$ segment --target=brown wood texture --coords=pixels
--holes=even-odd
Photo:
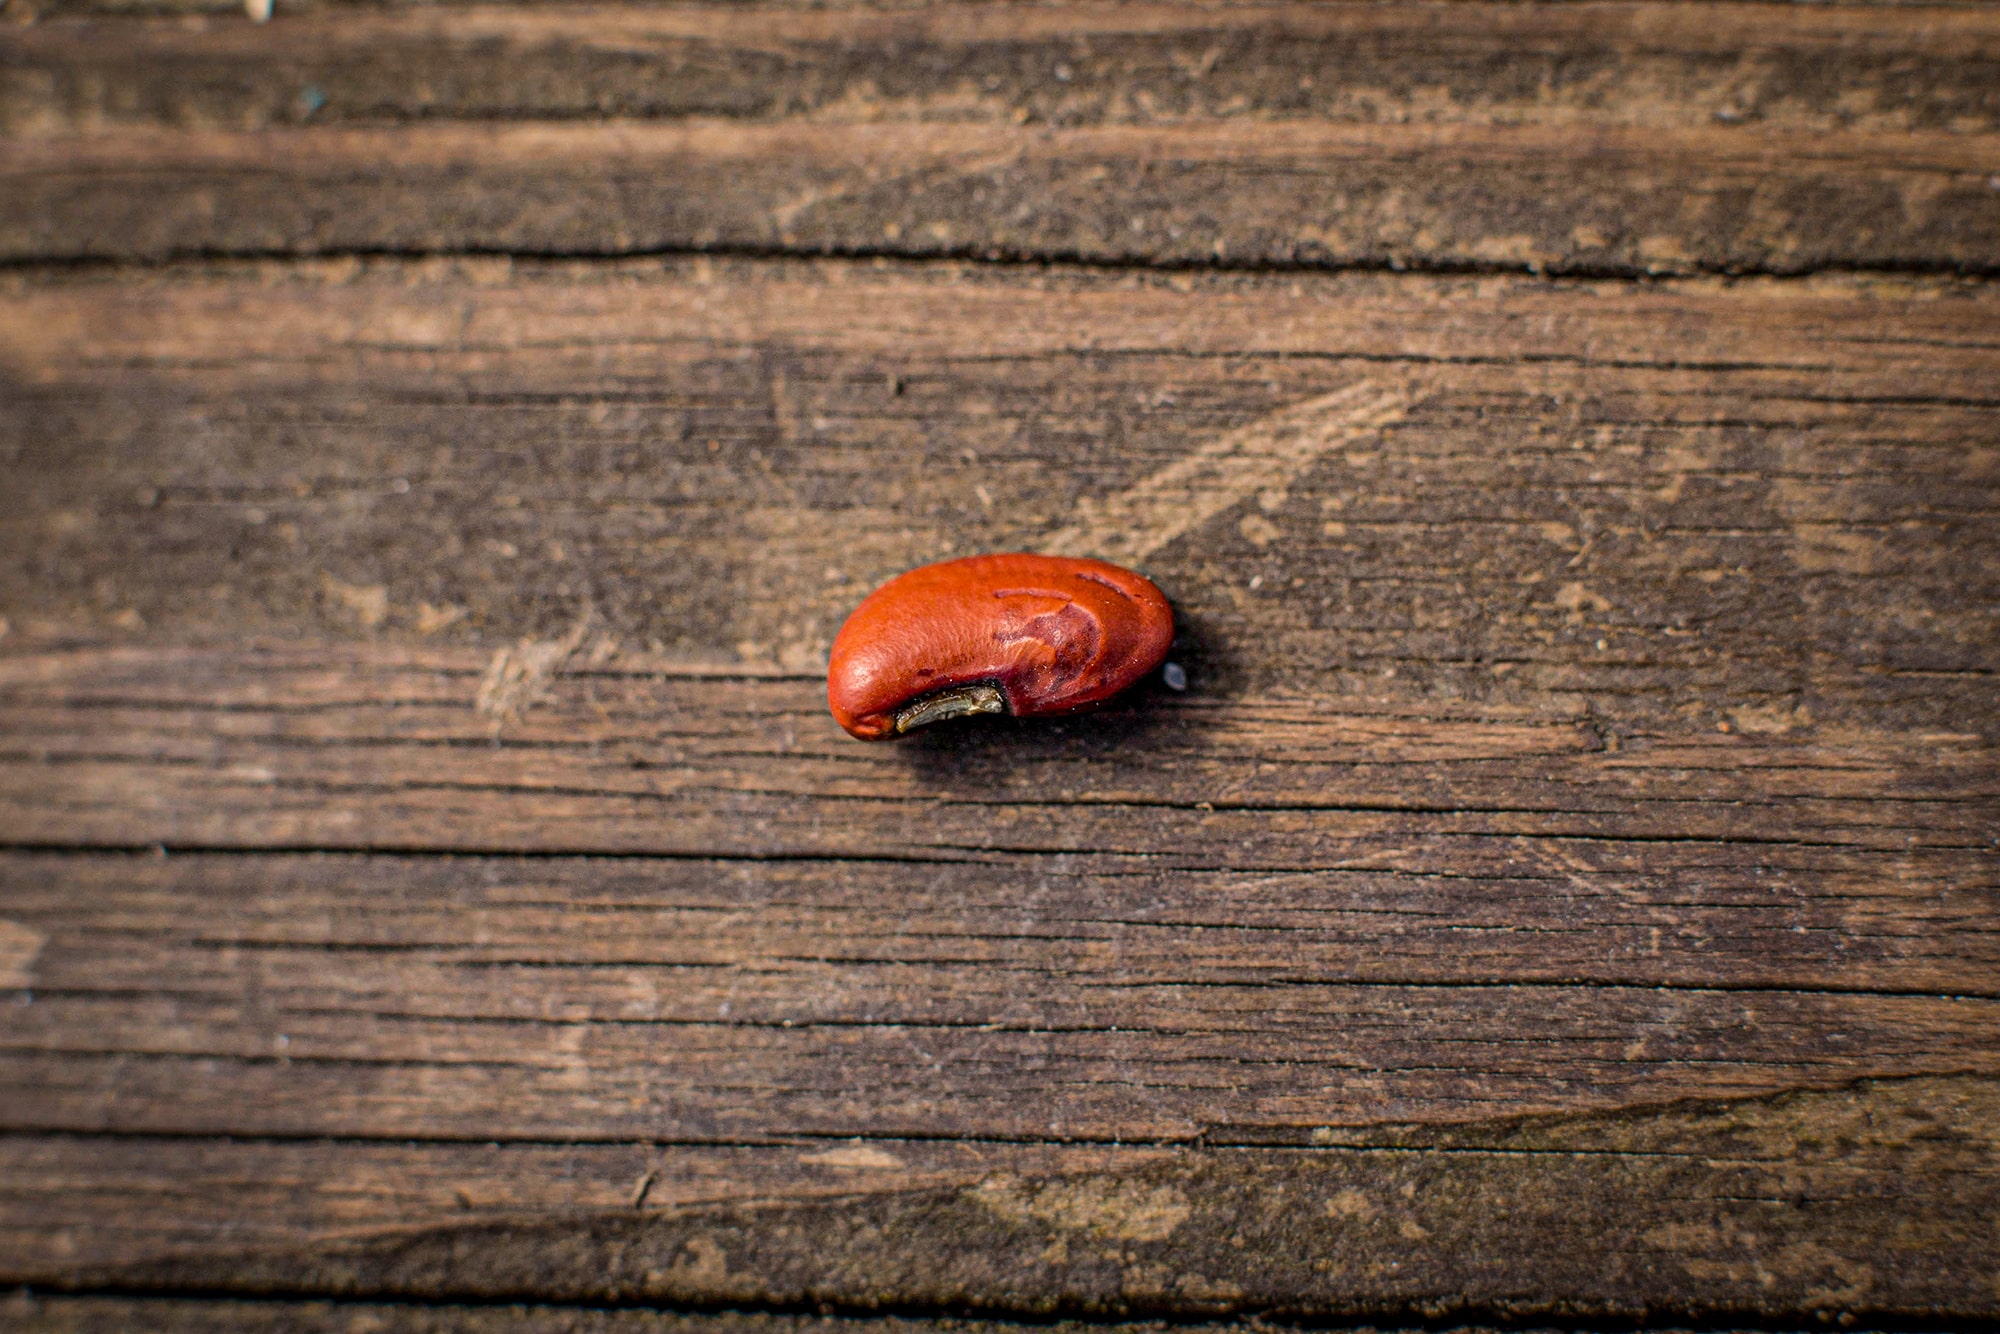
[[[1463,6],[1396,6],[763,11],[687,8],[312,9],[267,24],[65,8],[0,39],[0,766],[0,1282],[69,1292],[0,1306],[8,1328],[785,1329],[806,1319],[931,1334],[952,1316],[1204,1319],[1966,1323],[2000,1316],[2000,985],[2000,428],[1993,10]],[[1184,694],[1154,682],[1091,717],[849,741],[825,713],[824,654],[842,615],[882,578],[938,556],[1015,548],[1102,556],[1144,569],[1176,602]]]
[[[1021,1327],[1010,1323],[948,1318],[847,1318],[731,1312],[686,1313],[643,1310],[591,1310],[536,1304],[474,1305],[359,1302],[289,1302],[187,1298],[170,1300],[61,1296],[27,1293],[0,1307],[7,1328],[38,1334],[127,1334],[136,1328],[167,1334],[235,1334],[276,1329],[311,1334],[437,1334],[448,1330],[479,1334],[1010,1334]],[[1111,1325],[1056,1322],[1043,1326],[1060,1334],[1105,1330],[1118,1334],[1161,1334],[1170,1329],[1191,1329],[1203,1334],[1231,1326],[1140,1322]],[[1469,1328],[1463,1334],[1486,1334]]]
[[[595,1309],[524,1303],[482,1305],[345,1301],[289,1302],[210,1298],[142,1299],[27,1293],[0,1307],[8,1329],[31,1334],[125,1334],[139,1328],[164,1334],[245,1334],[250,1331],[284,1330],[310,1334],[435,1334],[457,1330],[473,1334],[1014,1334],[1019,1324],[960,1317],[842,1317],[721,1311],[694,1313],[636,1309]],[[1109,1331],[1113,1334],[1163,1334],[1174,1329],[1206,1334],[1239,1327],[1228,1323],[1146,1321],[1109,1324],[1054,1320],[1034,1326],[1063,1334]],[[1459,1325],[1455,1334],[1499,1334],[1497,1329]]]
[[[58,16],[8,35],[0,71],[0,256],[11,258],[477,250],[598,255],[685,249],[1073,258],[1099,262],[1460,266],[1593,272],[1802,271],[1859,266],[1995,270],[2000,254],[2000,14],[1991,8],[1900,11],[1765,5],[1395,5],[1176,7],[1091,4],[1034,9],[991,5],[779,14],[731,7],[456,7],[305,12],[256,28],[236,18]]]

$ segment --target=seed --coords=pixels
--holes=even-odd
[[[1151,582],[1133,571],[1095,560],[1014,553],[976,556],[924,566],[896,577],[875,591],[850,615],[833,642],[828,681],[829,708],[843,729],[861,739],[886,739],[947,718],[986,713],[1032,716],[1073,712],[1103,702],[1160,666],[1172,641],[1173,613],[1164,596]]]

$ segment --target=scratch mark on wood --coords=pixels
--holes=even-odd
[[[1406,416],[1416,394],[1412,386],[1365,379],[1254,421],[1226,434],[1114,496],[1081,501],[1079,521],[1052,534],[1039,544],[1042,551],[1128,562],[1143,559],[1252,494],[1284,487],[1333,449],[1358,442]]]
[[[523,639],[511,648],[503,648],[495,654],[482,679],[475,697],[475,707],[490,719],[495,736],[507,723],[516,721],[547,694],[551,683],[571,656],[581,647],[590,625],[591,616],[587,609],[567,634],[558,639]]]

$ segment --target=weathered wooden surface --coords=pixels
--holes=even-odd
[[[1872,10],[1706,5],[1461,6],[1444,23],[1428,5],[1221,8],[1083,5],[1025,12],[994,6],[794,13],[696,7],[320,9],[257,28],[233,19],[58,17],[10,36],[0,74],[0,257],[97,256],[405,250],[609,254],[694,248],[1271,264],[1479,265],[1600,272],[2000,267],[2000,12],[1990,9]]]
[[[700,1319],[590,1309],[623,1302],[763,1309],[730,1329],[819,1310],[1343,1319],[1976,1320],[1995,1316],[2000,661],[2000,301],[1993,286],[1994,10],[1473,8],[1448,31],[1414,9],[828,11],[792,20],[699,9],[313,11],[265,26],[97,15],[78,5],[1,37],[0,245],[0,722],[0,1281],[90,1293],[0,1309],[19,1326],[640,1328]],[[851,743],[824,714],[823,653],[840,616],[881,577],[939,555],[1015,547],[1096,553],[1145,568],[1176,600],[1188,692],[1153,684],[1092,718]],[[407,256],[414,250],[622,250],[880,250],[874,258]],[[1388,206],[1342,172],[1408,181],[1433,192]],[[1296,248],[1316,211],[1339,215],[1352,242]],[[1353,271],[1389,259],[1497,270],[1455,275]],[[1135,266],[934,261],[989,252]],[[1644,267],[1768,273],[1633,280]]]
[[[1328,1135],[1301,1149],[797,1139],[775,1146],[368,1143],[336,1138],[152,1140],[13,1135],[7,1142],[8,1238],[17,1277],[88,1286],[495,1300],[725,1302],[751,1305],[1193,1312],[1247,1309],[1367,1317],[1387,1312],[1722,1316],[1758,1322],[1810,1310],[1978,1310],[1994,1266],[1996,1082],[1952,1076],[1722,1106],[1434,1128],[1385,1126]],[[170,1239],[183,1244],[170,1258],[138,1258]]]
[[[838,617],[883,574],[954,550],[1085,544],[1147,567],[1185,604],[1204,691],[1300,690],[1319,700],[1456,697],[1683,725],[1779,735],[1798,722],[1977,732],[2000,603],[1992,367],[2000,310],[1989,284],[1880,279],[1555,285],[1510,278],[1132,276],[844,263],[517,266],[498,262],[180,269],[142,277],[12,278],[0,317],[14,486],[6,518],[15,628],[28,636],[143,623],[148,642],[367,635],[423,642],[562,637],[576,625],[704,670],[818,672]]]
[[[0,1318],[8,1329],[43,1334],[127,1334],[138,1327],[161,1334],[222,1334],[280,1329],[308,1334],[529,1334],[1013,1334],[1018,1325],[969,1319],[867,1318],[759,1314],[721,1311],[700,1314],[631,1309],[579,1309],[540,1304],[479,1305],[360,1302],[284,1302],[204,1299],[146,1300],[25,1294],[10,1305],[0,1301]],[[1108,1325],[1064,1322],[1037,1326],[1062,1334],[1107,1330],[1114,1334],[1163,1334],[1170,1329],[1190,1329],[1202,1334],[1229,1326],[1151,1322]],[[1467,1328],[1462,1334],[1487,1334]]]
[[[963,1317],[844,1317],[723,1311],[689,1313],[641,1309],[576,1308],[542,1304],[393,1303],[349,1301],[287,1302],[190,1298],[163,1299],[57,1296],[29,1293],[0,1308],[7,1329],[36,1334],[126,1334],[137,1327],[166,1334],[220,1334],[277,1329],[312,1334],[437,1334],[447,1331],[469,1334],[1014,1334],[1021,1325]],[[1174,1329],[1213,1334],[1237,1326],[1223,1323],[1149,1321],[1114,1324],[1058,1321],[1034,1325],[1057,1334],[1166,1334]],[[1487,1327],[1455,1326],[1453,1334],[1499,1334]]]

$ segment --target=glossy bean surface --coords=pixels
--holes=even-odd
[[[1031,716],[1072,712],[1109,699],[1162,664],[1173,637],[1173,614],[1165,597],[1148,579],[1130,570],[1096,560],[1013,553],[969,557],[920,567],[881,585],[850,615],[834,640],[829,666],[829,707],[842,728],[862,740],[887,738],[945,718],[983,712]]]

